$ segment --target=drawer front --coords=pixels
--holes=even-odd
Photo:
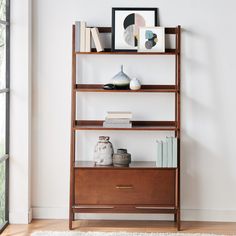
[[[147,204],[175,206],[175,185],[176,171],[172,169],[168,170],[165,169],[161,170],[149,169],[151,170],[133,169],[122,170],[116,169],[75,169],[75,204],[100,204],[104,205],[123,204],[134,204],[138,205]]]

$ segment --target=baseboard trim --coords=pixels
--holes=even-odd
[[[208,221],[229,222],[236,222],[236,210],[215,210],[209,209],[182,209],[181,212],[181,220],[188,221]],[[76,218],[81,219],[94,219],[115,220],[173,220],[173,215],[169,215],[147,214],[88,214],[82,213],[84,214],[77,214]],[[68,208],[51,208],[33,207],[32,209],[33,215],[33,219],[68,219]]]
[[[27,210],[25,211],[10,211],[9,214],[9,220],[10,224],[28,224],[32,221],[33,211],[31,207],[27,212]]]

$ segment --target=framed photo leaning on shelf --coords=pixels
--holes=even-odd
[[[157,26],[157,8],[112,8],[112,51],[137,51],[138,43],[139,27],[153,27]]]
[[[165,28],[163,27],[141,27],[139,30],[138,53],[139,52],[151,52],[149,53],[156,52],[165,52]]]

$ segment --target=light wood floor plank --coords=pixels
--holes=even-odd
[[[79,227],[75,230],[86,231],[117,231],[140,232],[177,232],[173,222],[155,221],[124,221],[90,220],[82,220],[77,222],[73,225]],[[68,221],[64,220],[33,220],[32,224],[26,225],[9,225],[5,231],[3,232],[2,236],[29,236],[32,232],[39,231],[68,231]],[[187,233],[213,233],[227,235],[236,235],[236,223],[214,222],[182,222],[182,232]]]

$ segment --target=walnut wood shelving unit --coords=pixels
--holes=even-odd
[[[180,230],[180,130],[181,126],[180,119],[180,95],[181,53],[181,26],[165,28],[165,33],[175,35],[175,49],[168,49],[163,53],[116,52],[112,52],[111,49],[107,49],[103,52],[97,52],[93,48],[91,52],[75,52],[75,26],[73,26],[72,41],[72,94],[71,135],[71,153],[70,176],[70,194],[69,217],[69,228],[72,229],[72,224],[75,219],[75,213],[145,213],[174,214],[177,230]],[[110,166],[102,167],[94,166],[94,162],[84,161],[76,161],[75,156],[75,138],[76,132],[82,130],[101,130],[148,131],[173,131],[178,139],[178,163],[177,168],[157,168],[154,162],[142,161],[144,162],[132,162],[129,168],[119,168]],[[142,85],[141,89],[137,91],[127,90],[104,90],[101,84],[76,84],[76,65],[77,57],[81,55],[93,55],[100,56],[105,55],[158,56],[173,55],[175,58],[175,85]],[[104,128],[101,120],[76,120],[76,93],[175,93],[175,120],[171,121],[133,121],[133,128]],[[111,27],[99,27],[100,33],[111,33]]]

